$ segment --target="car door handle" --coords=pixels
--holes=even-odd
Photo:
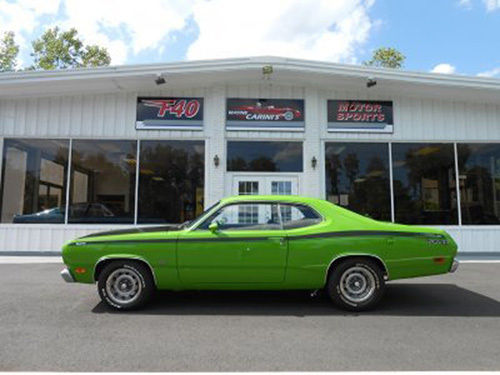
[[[269,238],[270,240],[279,241],[280,246],[284,246],[286,242],[284,241],[286,241],[284,237],[271,237]]]

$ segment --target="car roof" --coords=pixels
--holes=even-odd
[[[316,198],[306,197],[295,195],[240,195],[238,196],[232,196],[221,199],[221,203],[247,202],[262,201],[282,202],[297,203],[307,203],[311,204],[324,202],[326,201]]]

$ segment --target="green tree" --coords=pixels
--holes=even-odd
[[[77,30],[73,28],[68,31],[60,31],[58,27],[54,27],[45,31],[41,37],[32,42],[33,51],[31,54],[34,62],[30,69],[39,70],[48,70],[87,67],[108,66],[111,61],[110,55],[105,48],[94,45],[86,45],[79,39]]]
[[[400,69],[403,65],[406,58],[402,53],[395,49],[386,47],[381,47],[374,51],[373,55],[371,60],[364,62],[364,65],[371,66]]]
[[[19,46],[15,44],[14,38],[15,34],[11,31],[4,33],[2,38],[0,40],[0,72],[7,71],[11,71],[15,69],[17,57],[19,50]]]

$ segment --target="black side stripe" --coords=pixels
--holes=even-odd
[[[290,241],[307,239],[324,238],[353,237],[387,236],[406,237],[442,238],[442,235],[438,234],[417,232],[385,231],[378,231],[363,230],[359,231],[348,231],[328,232],[312,234],[292,236],[285,237]],[[209,237],[199,238],[169,239],[155,239],[133,240],[120,240],[98,241],[76,241],[73,245],[99,244],[118,243],[134,244],[151,243],[173,243],[178,241],[181,242],[229,242],[252,241],[265,241],[276,238],[281,236],[269,236],[265,237],[219,237],[207,238]]]
[[[379,231],[362,230],[358,231],[350,231],[328,232],[287,237],[291,240],[296,240],[314,238],[344,237],[355,237],[378,236],[383,236],[406,237],[427,237],[440,238],[443,236],[439,234],[416,232],[387,231]]]

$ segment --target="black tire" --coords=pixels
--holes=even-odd
[[[336,265],[330,272],[327,283],[326,291],[330,299],[340,308],[349,311],[357,312],[369,310],[375,307],[379,302],[385,291],[384,272],[376,262],[367,258],[357,257],[347,258],[347,259]]]
[[[97,283],[98,292],[102,301],[112,308],[119,310],[131,310],[136,309],[144,305],[151,297],[155,289],[154,280],[149,267],[140,262],[125,260],[118,260],[107,264],[100,274]]]

